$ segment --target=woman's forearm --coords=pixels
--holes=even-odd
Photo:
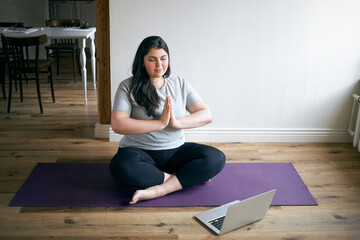
[[[210,110],[205,103],[201,102],[200,102],[193,104],[188,110],[190,114],[191,115],[183,116],[185,117],[176,118],[173,111],[171,111],[171,117],[169,125],[174,128],[181,129],[186,129],[199,127],[207,124],[211,122],[212,122],[212,115]]]
[[[212,122],[212,117],[211,113],[209,109],[203,109],[190,114],[191,115],[184,116],[186,117],[178,118],[177,120],[179,124],[178,127],[180,129],[186,129],[199,127],[207,124],[211,122]]]
[[[166,127],[165,123],[159,120],[141,120],[133,119],[128,117],[122,113],[114,113],[113,111],[111,119],[111,126],[113,131],[119,134],[126,135],[142,134],[161,130]]]
[[[212,115],[210,109],[202,102],[197,103],[191,106],[188,110],[190,113],[190,115],[178,118],[175,117],[173,112],[170,98],[168,97],[164,105],[164,108],[159,120],[144,120],[132,119],[127,112],[121,111],[113,111],[111,118],[111,126],[114,132],[124,135],[129,135],[142,134],[152,132],[159,131],[163,129],[168,126],[178,129],[186,129],[199,127],[207,124],[212,122]]]

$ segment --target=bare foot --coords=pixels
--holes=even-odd
[[[180,183],[175,175],[170,176],[165,182],[159,185],[153,186],[143,190],[137,190],[134,194],[129,204],[134,204],[142,200],[147,200],[161,197],[172,192],[177,191],[182,189],[182,187]]]
[[[133,204],[134,204],[138,202],[139,201],[143,200],[147,200],[162,197],[160,196],[164,196],[163,195],[160,191],[159,187],[158,185],[142,190],[137,190],[134,194],[131,201],[128,203]]]

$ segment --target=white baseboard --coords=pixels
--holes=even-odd
[[[235,129],[227,128],[199,128],[197,129],[185,130],[186,141],[191,142],[351,142],[352,140],[346,129],[245,129],[233,128]],[[110,142],[119,141],[122,136],[113,132],[110,127],[109,134],[109,138]]]
[[[114,133],[111,129],[111,128],[110,124],[100,124],[98,121],[95,125],[95,127],[94,134],[95,138],[104,138],[108,139],[110,136],[110,131]]]

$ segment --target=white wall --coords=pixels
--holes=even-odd
[[[360,1],[356,0],[184,0],[180,1],[158,0],[110,0],[110,19],[112,100],[120,81],[131,76],[131,64],[137,48],[142,39],[150,35],[161,35],[170,47],[172,73],[183,77],[192,84],[212,110],[214,122],[206,127],[186,132],[192,141],[348,141],[347,129],[351,108],[351,93],[360,87],[359,81],[360,77]]]
[[[29,1],[25,0],[0,0],[0,22],[23,22],[25,26],[34,26],[38,27],[41,26],[45,26],[45,19],[48,19],[49,14],[48,11],[48,0],[33,0]]]

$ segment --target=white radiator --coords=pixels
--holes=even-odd
[[[359,142],[360,134],[360,96],[356,94],[354,94],[352,95],[354,99],[353,104],[350,121],[348,130],[349,134],[353,137],[353,145],[354,147],[358,147],[358,151],[360,152],[360,140]]]

